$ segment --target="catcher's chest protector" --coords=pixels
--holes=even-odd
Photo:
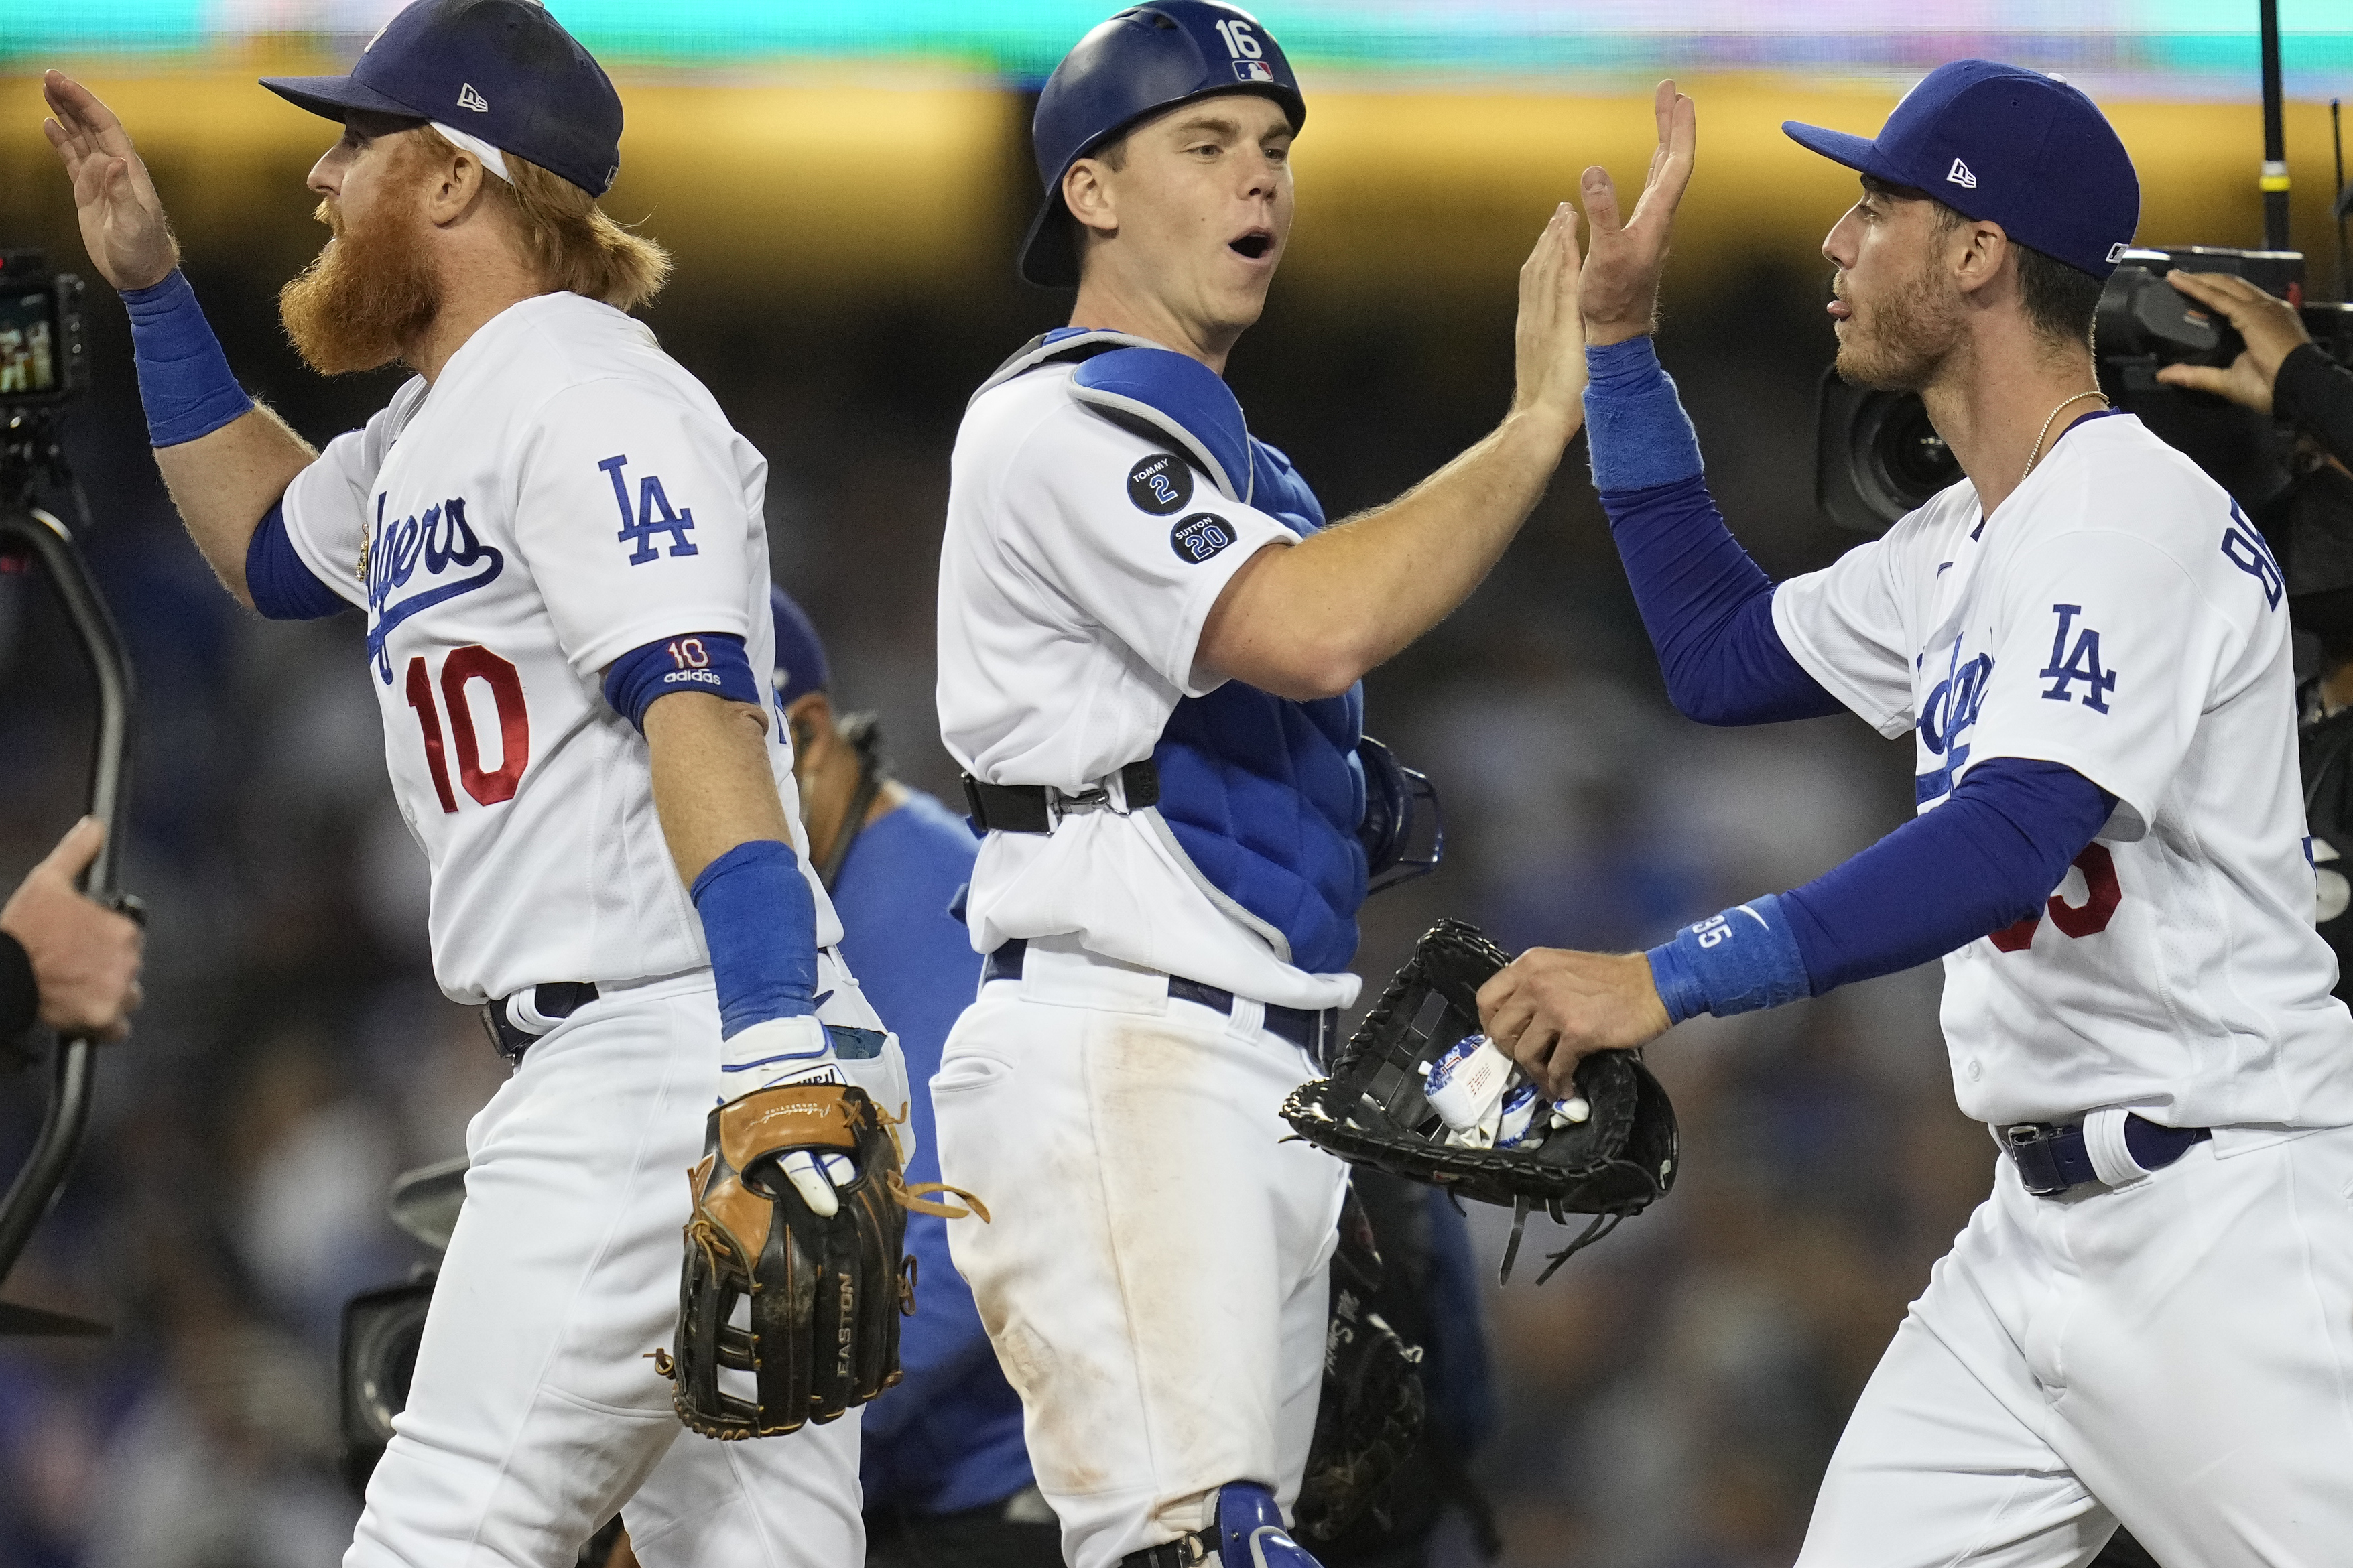
[[[1207,696],[1178,700],[1152,754],[1161,778],[1157,809],[1181,861],[1220,905],[1238,909],[1292,964],[1314,973],[1345,969],[1359,944],[1356,917],[1366,896],[1366,858],[1356,831],[1365,816],[1365,782],[1356,749],[1362,736],[1362,684],[1340,697],[1297,702],[1232,680]],[[1220,378],[1191,358],[1122,333],[1070,331],[1050,334],[1008,363],[981,390],[1045,364],[1079,361],[1071,384],[1072,397],[1124,426],[1176,451],[1232,500],[1253,505],[1303,538],[1324,525],[1321,503],[1282,453],[1249,435],[1239,403]]]

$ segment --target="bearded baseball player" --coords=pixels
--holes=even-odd
[[[1735,906],[1643,955],[1529,952],[1482,992],[1484,1020],[1524,1067],[1557,1092],[1584,1054],[1644,1044],[1682,1018],[1774,1005],[1944,956],[1943,1021],[1958,1104],[2001,1146],[1992,1193],[1934,1272],[1858,1403],[1823,1482],[1800,1563],[1808,1568],[2084,1564],[2122,1524],[2162,1563],[2206,1567],[2339,1563],[2353,1535],[2353,1020],[2330,994],[2335,963],[2317,933],[2298,772],[2288,616],[2278,567],[2230,495],[2099,395],[2089,339],[2097,298],[2137,223],[2138,184],[2127,153],[2091,100],[2056,79],[1977,59],[1931,72],[1871,138],[1788,123],[1791,138],[1861,173],[1862,194],[1828,236],[1840,372],[1873,387],[1916,390],[1968,477],[1826,570],[1771,584],[1732,539],[1705,488],[1696,440],[1649,338],[1677,183],[1660,181],[1623,227],[1604,171],[1583,176],[1593,245],[1583,273],[1593,472],[1674,701],[1703,722],[1751,724],[1849,710],[1915,746],[1917,818],[1814,882]],[[1659,96],[1666,141],[1689,154],[1694,111],[1666,83]]]
[[[233,595],[272,618],[365,613],[365,655],[398,805],[430,863],[432,959],[445,993],[485,1010],[513,1074],[469,1129],[470,1175],[396,1435],[372,1479],[348,1564],[448,1568],[487,1561],[560,1568],[623,1505],[634,1550],[648,1563],[856,1564],[861,1557],[855,1417],[746,1445],[685,1436],[650,1352],[674,1341],[689,1168],[703,1156],[707,1114],[790,1077],[862,1075],[894,1112],[906,1100],[895,1053],[836,954],[839,925],[809,869],[773,693],[762,458],[627,310],[654,294],[668,261],[597,209],[617,166],[622,105],[598,65],[542,7],[522,0],[422,0],[394,17],[347,77],[269,79],[272,91],[343,126],[309,176],[334,238],[282,295],[284,325],[308,363],[326,374],[401,362],[417,374],[368,424],[316,453],[239,389],[187,285],[155,191],[121,122],[84,88],[49,72],[47,134],[73,179],[86,245],[131,311],[142,392],[161,469],[195,542]],[[840,1152],[801,1148],[781,1159],[809,1212],[834,1213],[858,1171]]]
[[[1285,457],[1251,436],[1220,374],[1282,262],[1294,208],[1289,153],[1306,107],[1276,39],[1249,13],[1208,0],[1160,0],[1114,15],[1073,47],[1042,90],[1033,129],[1045,199],[1021,255],[1030,282],[1078,289],[1071,323],[1018,352],[974,396],[955,449],[939,593],[939,716],[986,840],[974,871],[967,918],[984,983],[945,1046],[933,1096],[944,1178],[988,1198],[994,1224],[956,1227],[950,1245],[1025,1413],[1028,1451],[1075,1568],[1296,1565],[1313,1561],[1283,1531],[1314,1426],[1343,1166],[1288,1134],[1277,1113],[1359,986],[1348,972],[1367,874],[1359,679],[1451,612],[1487,573],[1544,489],[1582,417],[1573,215],[1559,209],[1522,271],[1516,397],[1499,428],[1402,499],[1335,529]]]

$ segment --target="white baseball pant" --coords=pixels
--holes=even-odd
[[[2093,1185],[2053,1199],[2029,1194],[2004,1157],[1991,1195],[1934,1271],[1857,1405],[1820,1491],[1799,1568],[2070,1568],[2091,1562],[2121,1521],[2160,1563],[2211,1568],[2317,1568],[2344,1563],[2353,1545],[2353,1129],[2334,1129],[2220,1155],[2216,1142],[2197,1144],[2172,1165],[2112,1189]]]
[[[466,1197],[427,1316],[407,1406],[373,1477],[346,1568],[570,1568],[586,1539],[619,1510],[638,1556],[651,1568],[860,1568],[864,1552],[858,1467],[858,1413],[785,1436],[721,1443],[685,1431],[649,1355],[674,1336],[691,1166],[702,1156],[706,1118],[719,1093],[720,1036],[715,996],[708,973],[610,989],[541,1038],[469,1128]],[[854,981],[827,961],[827,1022],[878,1027]]]
[[[951,1248],[1008,1378],[1024,1401],[1026,1438],[1039,1487],[1062,1523],[1064,1560],[1075,1568],[1107,1568],[1127,1553],[1208,1526],[1218,1487],[1241,1479],[1270,1486],[1287,1511],[1297,1495],[1314,1420],[1329,1307],[1327,1276],[1345,1179],[1340,1162],[1290,1136],[1277,1110],[1287,1093],[1318,1070],[1303,1050],[1261,1029],[1262,1007],[1239,999],[1231,1015],[1166,996],[1165,976],[1086,953],[1066,938],[1030,942],[1020,979],[988,983],[950,1035],[932,1089],[944,1179],[981,1195],[994,1221],[951,1226]]]

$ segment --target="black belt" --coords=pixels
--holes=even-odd
[[[1328,1065],[1328,1054],[1337,1041],[1339,1009],[1308,1010],[1269,1005],[1264,1005],[1263,1028],[1311,1053],[1319,1063]],[[1171,973],[1166,977],[1169,999],[1189,1002],[1230,1016],[1236,999],[1231,992]],[[986,956],[982,976],[983,983],[1022,978],[1028,942],[1011,938]]]
[[[2078,1185],[2099,1180],[2085,1145],[2083,1124],[2021,1123],[1998,1129],[2002,1144],[2016,1163],[2026,1191],[2037,1196],[2059,1195]],[[2125,1142],[2135,1162],[2147,1173],[2169,1166],[2198,1143],[2212,1138],[2210,1128],[2169,1128],[2130,1113],[2125,1123]]]
[[[1108,807],[1111,804],[1107,790],[1098,787],[1070,795],[1046,785],[1006,785],[985,783],[967,773],[962,775],[963,789],[973,825],[977,830],[1050,834],[1060,817],[1074,808]],[[1133,811],[1156,805],[1160,798],[1160,782],[1155,762],[1148,757],[1119,770],[1124,809]]]
[[[545,1031],[530,1031],[512,1017],[509,1006],[521,993],[487,1003],[480,1012],[496,1051],[512,1068],[518,1067],[524,1053]],[[597,999],[599,988],[592,982],[556,982],[539,984],[532,990],[532,1006],[541,1016],[554,1021],[567,1018],[581,1007]]]

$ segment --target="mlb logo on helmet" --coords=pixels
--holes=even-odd
[[[2138,225],[2139,186],[2129,155],[2101,111],[2080,89],[2049,75],[1979,59],[1963,59],[1936,68],[1896,105],[1876,139],[1789,121],[1782,129],[1801,145],[1889,184],[1923,191],[1973,219],[2000,224],[2011,238],[2099,279],[2110,275]]]
[[[1260,82],[1271,83],[1276,79],[1271,68],[1262,59],[1239,60],[1233,62],[1234,73],[1238,80],[1245,82]]]
[[[470,111],[469,131],[499,151],[527,160],[597,195],[605,194],[616,171],[623,116],[617,92],[589,53],[536,0],[416,0],[393,17],[368,43],[349,76],[262,79],[262,84],[303,109],[340,122],[353,110],[427,121],[445,120],[451,106]]]

